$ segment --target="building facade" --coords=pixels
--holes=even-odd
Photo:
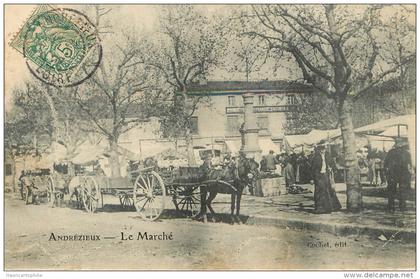
[[[299,94],[309,94],[313,92],[313,88],[306,84],[284,81],[236,82],[238,81],[209,81],[209,82],[192,86],[189,90],[189,95],[196,97],[203,97],[203,100],[198,107],[193,116],[193,123],[192,128],[194,135],[194,146],[206,146],[230,142],[233,145],[237,145],[232,149],[237,149],[240,144],[240,128],[244,120],[244,107],[242,95],[245,93],[250,93],[254,95],[254,111],[259,130],[260,143],[263,153],[267,153],[269,149],[276,149],[275,152],[280,152],[282,147],[284,132],[284,126],[287,120],[286,113],[294,109],[299,105],[297,102]]]
[[[254,94],[254,111],[259,130],[259,142],[263,155],[273,149],[276,153],[282,151],[284,134],[284,125],[287,120],[286,112],[295,109],[298,105],[298,94],[310,94],[314,89],[306,84],[284,81],[239,82],[235,81],[210,81],[205,83],[196,84],[188,89],[190,97],[195,98],[202,97],[191,119],[191,129],[193,136],[193,144],[195,149],[217,149],[223,152],[229,152],[237,153],[241,146],[241,136],[239,131],[244,119],[244,107],[242,95],[246,93]],[[167,149],[171,149],[186,153],[186,147],[184,139],[172,140],[163,138],[160,128],[160,122],[158,118],[154,118],[130,130],[120,137],[119,145],[138,155],[142,159],[152,156]]]

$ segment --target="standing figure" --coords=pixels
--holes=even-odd
[[[375,184],[376,186],[381,184],[382,183],[381,174],[381,169],[382,161],[379,157],[379,153],[378,152],[376,158],[374,158],[375,162],[374,164],[375,176],[374,174],[375,180]],[[380,181],[381,183],[378,182]]]
[[[317,146],[317,149],[313,157],[311,166],[315,187],[314,195],[315,205],[315,213],[319,214],[328,213],[341,209],[341,205],[338,199],[334,190],[331,185],[329,172],[332,168],[332,161],[329,155],[326,151],[325,141],[321,141]]]
[[[241,147],[242,149],[245,145],[245,123],[242,123],[239,130],[241,137]]]
[[[399,207],[401,211],[406,210],[406,200],[410,190],[411,178],[411,160],[410,155],[408,151],[408,142],[401,138],[396,138],[394,146],[388,153],[385,159],[384,165],[387,175],[387,180],[388,184],[387,188],[388,192],[388,210],[394,213],[395,209],[395,205],[394,203],[396,195],[397,189],[397,183],[399,188]]]
[[[264,173],[268,172],[267,164],[267,160],[266,156],[263,156],[263,157],[260,162],[260,171]]]
[[[374,159],[373,155],[369,155],[369,157],[367,161],[368,165],[368,181],[370,185],[373,185],[375,173],[375,157]]]
[[[379,153],[379,157],[381,161],[380,168],[380,173],[381,185],[385,185],[386,183],[386,174],[384,165],[386,156],[387,156],[387,153],[384,148],[383,151]]]
[[[27,205],[31,203],[34,204],[39,204],[38,199],[38,194],[36,191],[37,188],[32,180],[29,176],[24,176],[22,180],[23,186],[25,188],[26,192],[26,203]]]
[[[22,170],[20,175],[18,179],[19,190],[21,195],[22,200],[26,200],[26,191],[25,187],[24,178],[26,176],[26,172],[23,170]]]
[[[294,169],[288,157],[285,161],[286,165],[284,169],[284,175],[286,187],[286,191],[288,192],[290,187],[294,185],[296,182],[295,180]]]
[[[270,150],[268,155],[265,156],[266,160],[266,164],[267,170],[268,172],[273,173],[276,169],[276,164],[278,164],[278,162],[273,150]]]

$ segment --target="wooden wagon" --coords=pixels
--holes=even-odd
[[[162,178],[154,171],[150,169],[142,170],[137,176],[128,177],[110,178],[105,176],[95,175],[87,175],[80,178],[80,182],[79,199],[86,211],[92,213],[96,211],[99,205],[104,206],[104,195],[110,195],[118,198],[122,207],[127,208],[134,206],[136,210],[143,219],[152,221],[157,219],[161,214],[165,207],[165,201],[166,193],[164,184]]]
[[[99,205],[104,206],[104,195],[111,195],[118,198],[122,207],[127,208],[134,207],[138,213],[143,219],[151,221],[158,219],[165,208],[165,204],[169,196],[171,196],[176,210],[187,213],[191,216],[197,215],[200,210],[200,187],[208,187],[216,182],[212,180],[203,181],[198,168],[191,168],[187,167],[164,171],[156,172],[153,166],[139,171],[137,175],[132,176],[132,178],[112,178],[97,175],[81,177],[80,184],[80,200],[85,210],[92,213],[95,212]],[[236,188],[227,181],[217,181],[217,183],[222,183],[236,191]]]

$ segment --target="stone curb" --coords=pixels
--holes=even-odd
[[[285,229],[285,228],[307,230],[318,232],[323,232],[333,234],[338,236],[359,235],[365,235],[373,237],[377,239],[380,235],[384,235],[388,239],[393,238],[402,240],[411,243],[416,243],[416,234],[415,230],[398,228],[380,227],[370,227],[359,225],[316,222],[306,220],[274,217],[255,215],[247,217],[246,224],[253,225],[266,225],[273,226]]]

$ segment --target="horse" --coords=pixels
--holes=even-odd
[[[232,224],[237,223],[241,224],[241,221],[239,217],[240,211],[240,206],[242,194],[245,186],[251,184],[258,171],[258,164],[252,159],[248,159],[243,156],[241,156],[238,161],[232,164],[228,164],[225,169],[217,170],[211,169],[203,178],[203,182],[207,181],[206,186],[200,187],[201,202],[200,213],[198,216],[199,219],[203,218],[203,222],[207,222],[207,208],[210,209],[212,222],[214,218],[215,213],[211,205],[212,201],[214,200],[218,193],[229,194],[231,195],[231,215],[230,215]],[[209,184],[208,181],[212,181]]]

